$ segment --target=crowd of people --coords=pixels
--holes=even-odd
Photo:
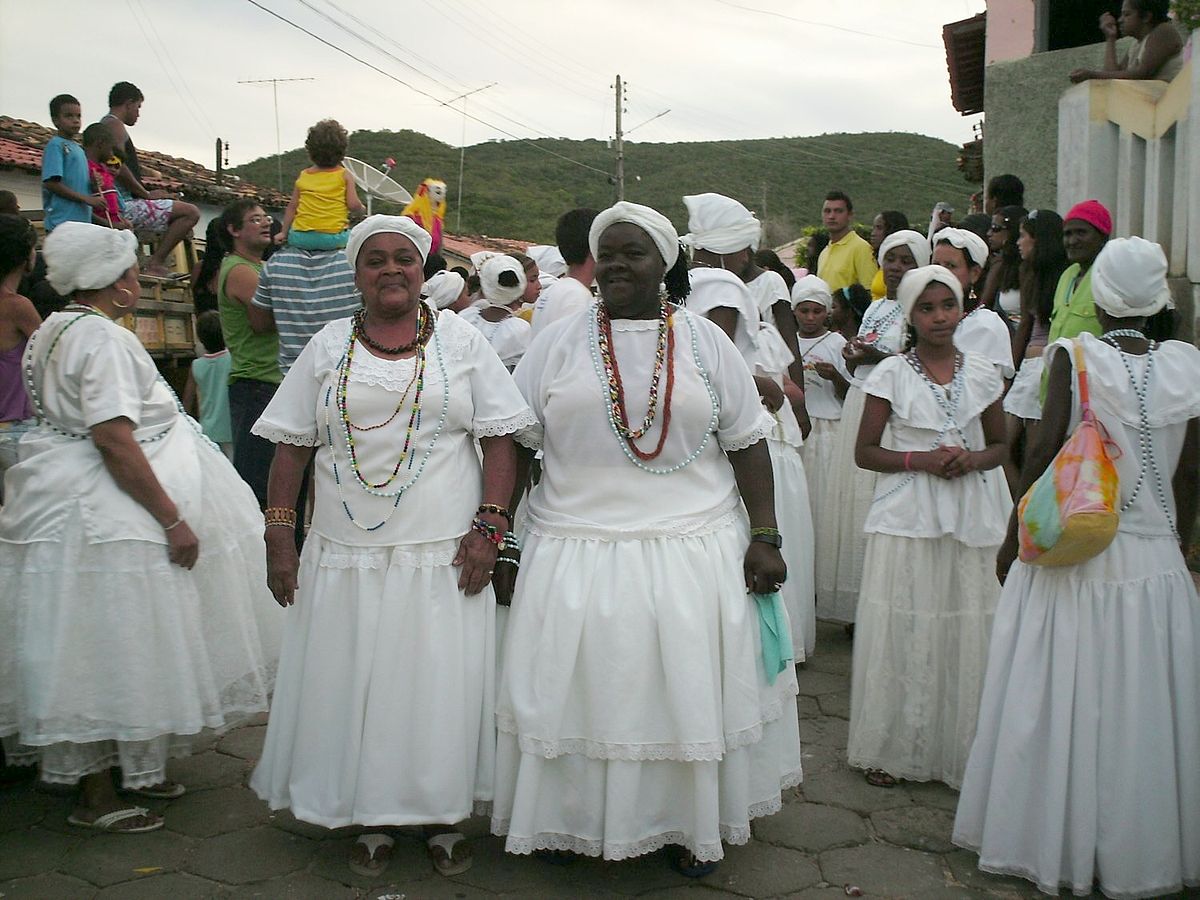
[[[0,464],[5,468],[0,527],[0,733],[8,762],[37,763],[43,781],[81,786],[72,825],[121,833],[160,829],[164,819],[127,796],[181,797],[166,768],[200,734],[270,708],[265,745],[249,785],[269,806],[326,828],[360,827],[347,865],[370,877],[388,867],[397,826],[420,826],[435,870],[452,876],[473,864],[462,821],[482,812],[509,851],[564,865],[580,854],[619,860],[663,849],[684,876],[703,877],[802,781],[796,669],[818,652],[816,618],[844,624],[854,644],[847,760],[875,787],[938,780],[961,792],[953,836],[988,871],[1024,876],[1042,889],[1146,897],[1200,883],[1200,606],[1184,557],[1197,514],[1200,350],[1175,339],[1163,249],[1139,238],[1114,238],[1111,214],[1093,199],[1065,211],[1026,209],[1019,178],[993,178],[982,223],[939,203],[924,234],[888,209],[860,236],[849,194],[830,190],[820,211],[828,242],[794,270],[761,245],[761,222],[738,200],[710,192],[683,197],[687,234],[658,211],[630,202],[563,213],[552,246],[473,258],[474,270],[448,270],[423,222],[363,212],[345,168],[346,130],[329,119],[314,125],[280,235],[257,202],[235,201],[218,218],[193,288],[213,298],[195,322],[203,348],[180,403],[134,335],[114,322],[138,303],[137,240],[121,221],[185,221],[177,201],[117,193],[117,206],[75,179],[74,147],[48,151],[45,268],[68,306],[43,320],[17,287],[34,262],[34,231],[20,216],[0,215]],[[1049,568],[1018,549],[1023,495],[1049,470],[1081,419],[1102,426],[1119,479],[1115,535],[1083,562]],[[142,96],[115,86],[111,128],[93,136],[95,163],[123,151],[115,183],[138,184],[129,134]],[[60,97],[53,112],[63,145],[79,130],[78,103]]]

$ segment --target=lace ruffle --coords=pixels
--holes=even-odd
[[[315,431],[311,433],[301,433],[290,431],[264,424],[260,421],[255,423],[251,429],[251,433],[275,444],[285,444],[300,447],[316,447],[321,443]]]
[[[743,450],[772,435],[776,424],[774,418],[764,411],[763,415],[753,430],[742,435],[726,436],[718,434],[719,443],[722,449],[727,452]]]
[[[528,532],[550,538],[610,541],[628,541],[703,537],[723,530],[738,521],[743,515],[739,499],[735,497],[708,516],[666,520],[651,527],[639,529],[617,529],[579,524],[552,524],[543,522],[531,513],[528,522]],[[518,434],[517,441],[528,447]]]
[[[399,547],[389,548],[368,548],[346,552],[328,551],[322,554],[318,562],[319,568],[334,569],[385,569],[394,566],[400,566],[408,568],[429,568],[450,566],[457,551],[457,545],[453,542],[444,542],[435,548],[428,548],[421,550],[410,550]]]
[[[544,433],[544,428],[540,422],[535,420],[533,424],[515,433],[514,438],[517,443],[530,450],[539,451],[543,449]]]
[[[531,411],[526,410],[516,415],[502,419],[482,420],[476,420],[472,426],[472,433],[476,438],[493,437],[509,435],[538,425],[538,421]]]

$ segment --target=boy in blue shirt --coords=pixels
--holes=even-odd
[[[57,131],[44,148],[41,174],[45,232],[49,233],[65,221],[92,222],[92,209],[103,210],[105,201],[98,195],[92,194],[86,153],[74,137],[80,132],[82,115],[79,101],[71,95],[59,94],[50,101],[50,116]]]

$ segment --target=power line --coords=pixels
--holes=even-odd
[[[188,101],[168,66],[163,54],[159,50],[158,45],[147,32],[143,23],[142,19],[134,5],[134,0],[127,0],[127,4],[134,19],[145,40],[150,47],[177,96],[195,123],[204,135],[210,135],[216,130],[211,128],[211,122],[207,131],[204,124],[200,121],[201,117],[206,118],[193,97],[194,107],[188,105]]]
[[[369,62],[270,9],[255,0],[246,0],[253,6],[316,40],[326,46],[417,93],[434,101],[443,106],[448,104],[435,95],[415,86]],[[563,155],[521,136],[512,133],[475,115],[467,113],[467,117],[499,133],[526,144],[542,152],[572,164],[608,177],[610,173],[606,171]]]
[[[794,16],[769,10],[760,9],[733,2],[729,0],[714,0],[719,4],[732,8],[763,15],[775,17],[815,27],[826,28],[852,34],[919,47],[937,49],[939,45],[913,41],[883,34],[864,31],[828,23],[802,19]]]

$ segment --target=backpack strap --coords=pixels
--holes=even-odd
[[[1080,396],[1081,418],[1088,421],[1093,418],[1091,410],[1085,356],[1082,339],[1075,338],[1073,344],[1075,363]]]

